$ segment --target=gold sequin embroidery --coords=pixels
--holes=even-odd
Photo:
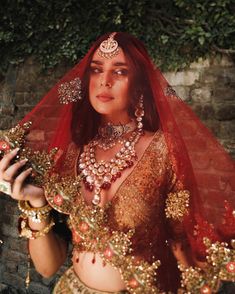
[[[166,206],[165,210],[166,216],[167,218],[171,218],[174,220],[182,220],[185,215],[188,214],[188,211],[190,194],[188,190],[180,190],[180,191],[169,193],[166,202]]]

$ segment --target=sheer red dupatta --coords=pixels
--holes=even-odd
[[[182,225],[192,249],[192,253],[198,258],[203,258],[205,254],[205,248],[202,238],[207,237],[214,241],[230,240],[235,237],[235,219],[233,213],[235,206],[235,168],[233,159],[228,155],[212,134],[202,123],[192,111],[172,90],[158,69],[154,67],[143,45],[136,39],[128,34],[130,41],[130,47],[137,61],[141,61],[146,70],[156,108],[156,113],[159,117],[161,127],[164,133],[172,166],[177,178],[181,182],[184,189],[190,191],[190,202],[188,213],[182,218]],[[85,57],[56,84],[44,97],[41,101],[19,124],[32,120],[32,124],[26,145],[36,150],[50,150],[54,147],[59,148],[56,170],[62,175],[66,172],[65,160],[68,147],[72,140],[75,127],[80,128],[71,123],[75,114],[74,108],[83,107],[84,100],[67,104],[60,104],[58,97],[58,87],[63,83],[69,83],[78,77],[84,82],[86,70],[94,52],[99,45],[109,34],[101,37],[91,48]],[[116,40],[125,33],[118,33],[115,37]],[[148,97],[144,97],[146,103],[148,103]]]
[[[220,144],[210,131],[200,120],[188,106],[184,103],[168,85],[166,81],[157,69],[155,79],[161,82],[158,84],[161,85],[156,92],[160,94],[160,99],[155,97],[156,104],[168,147],[173,167],[179,181],[183,183],[184,188],[190,191],[190,203],[189,214],[184,217],[183,222],[192,250],[199,259],[204,257],[206,248],[203,242],[203,238],[207,237],[213,242],[217,240],[230,242],[231,239],[235,237],[235,219],[234,215],[235,195],[235,187],[234,183],[235,175],[235,166],[233,160]]]

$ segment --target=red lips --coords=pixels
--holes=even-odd
[[[114,97],[113,97],[109,94],[105,93],[101,93],[96,96],[99,100],[103,102],[107,102],[114,99]]]

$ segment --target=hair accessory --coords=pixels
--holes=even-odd
[[[55,224],[55,223],[52,218],[50,222],[45,228],[39,231],[31,229],[28,224],[28,218],[24,216],[26,215],[21,215],[19,218],[19,236],[22,237],[29,239],[33,239],[33,240],[46,235],[51,229]]]
[[[11,195],[12,191],[11,183],[7,181],[3,180],[1,180],[0,183],[0,192],[2,192],[8,195]]]
[[[110,34],[108,38],[109,39],[104,40],[100,45],[98,50],[98,54],[102,57],[109,59],[115,56],[119,53],[119,48],[118,43],[115,39],[114,41],[114,35],[115,37],[116,33],[115,31],[114,33]]]
[[[59,86],[58,91],[59,100],[61,104],[68,104],[72,102],[77,102],[77,101],[82,99],[81,92],[81,82],[80,78],[77,77],[69,82],[67,82],[63,83]]]
[[[36,223],[40,223],[48,217],[52,208],[48,204],[44,206],[39,208],[35,208],[31,207],[28,201],[25,201],[22,200],[18,201],[18,207],[25,217],[29,217],[33,219],[31,220]]]

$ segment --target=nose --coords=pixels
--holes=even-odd
[[[112,81],[111,76],[107,71],[106,73],[104,72],[101,76],[101,78],[100,85],[105,87],[110,88],[112,87]]]

